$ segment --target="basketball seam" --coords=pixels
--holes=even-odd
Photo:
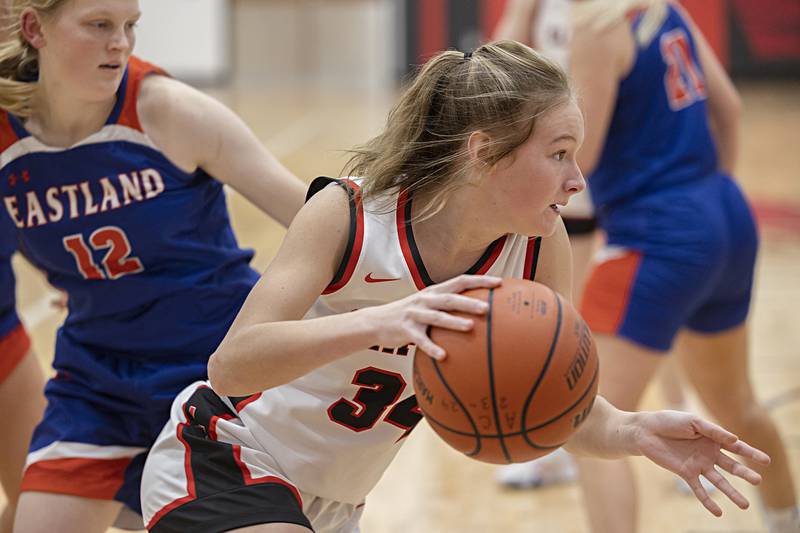
[[[487,346],[486,351],[491,402],[500,446],[508,463],[513,462],[509,453],[503,436],[497,403],[495,381],[493,363],[493,356],[492,327],[494,289],[489,289],[487,300],[488,308],[486,322],[486,334]]]
[[[469,453],[463,452],[466,455],[471,457],[478,454],[481,449],[481,436],[476,425],[469,412],[450,386],[444,377],[440,369],[437,361],[433,358],[432,363],[441,382],[445,387],[451,396],[458,404],[474,431],[474,434],[470,435],[476,439],[475,445],[475,449]],[[440,423],[428,415],[425,415],[426,418],[451,432],[465,435],[469,435],[465,432],[457,432]]]
[[[560,334],[562,322],[562,309],[561,300],[556,292],[548,288],[553,295],[557,305],[557,310],[556,325],[551,344],[545,363],[536,381],[523,406],[521,421],[521,433],[525,441],[532,446],[537,446],[528,437],[526,431],[526,420],[529,407],[538,389],[542,382],[551,362]]]
[[[431,423],[433,423],[445,430],[452,433],[462,436],[490,439],[504,437],[508,437],[525,436],[529,433],[545,426],[563,417],[584,399],[591,390],[599,375],[599,366],[595,371],[591,381],[582,394],[580,398],[558,415],[547,421],[534,427],[514,432],[501,434],[470,433],[452,428],[433,418],[426,415],[426,419]],[[547,446],[539,445],[530,441],[529,443],[532,447],[545,449],[556,448],[562,445]]]

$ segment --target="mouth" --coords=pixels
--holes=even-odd
[[[556,214],[560,214],[560,206],[564,206],[567,204],[550,204],[550,209],[554,211]]]
[[[121,69],[122,67],[122,63],[120,62],[110,62],[112,63],[107,63],[99,65],[99,68],[105,70],[113,71],[117,71]]]

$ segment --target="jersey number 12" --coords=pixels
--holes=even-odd
[[[81,233],[67,236],[62,239],[64,247],[74,258],[78,269],[84,279],[91,280],[109,279],[114,280],[128,274],[142,272],[144,268],[140,260],[136,257],[130,256],[131,246],[126,234],[121,228],[110,226],[105,226],[94,231],[89,238],[89,243],[94,250],[109,249],[102,260],[102,269],[94,262],[92,251],[85,242]]]

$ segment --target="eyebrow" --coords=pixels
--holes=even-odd
[[[577,139],[573,136],[569,134],[563,134],[550,141],[550,144],[554,144],[562,140],[570,140],[577,143]]]

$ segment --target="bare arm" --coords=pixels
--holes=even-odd
[[[500,279],[486,276],[461,276],[424,290],[398,301],[341,314],[304,320],[302,318],[333,277],[342,257],[348,240],[349,213],[346,195],[337,187],[328,187],[315,195],[298,214],[274,260],[249,295],[228,333],[209,361],[209,376],[215,391],[225,395],[249,394],[286,383],[341,357],[376,344],[395,346],[413,343],[433,356],[444,356],[427,335],[427,327],[433,325],[463,331],[472,328],[472,321],[445,313],[454,310],[476,314],[486,312],[486,302],[455,294],[469,288],[498,286]]]
[[[542,239],[537,269],[535,278],[537,282],[541,282],[560,294],[570,302],[572,298],[572,260],[571,249],[568,236],[563,221],[559,220],[556,230],[553,235]]]
[[[584,175],[589,178],[596,166],[602,153],[616,101],[619,82],[630,70],[635,52],[635,42],[627,24],[622,21],[613,26],[602,30],[594,30],[590,28],[579,28],[574,31],[570,54],[570,73],[579,95],[580,105],[585,121],[585,136],[583,144],[577,155],[578,163]]]
[[[716,144],[720,168],[729,174],[734,172],[738,155],[739,143],[739,123],[742,106],[740,96],[729,77],[702,33],[694,23],[689,14],[676,3],[678,9],[691,28],[700,63],[705,79],[710,125]]]
[[[508,39],[531,45],[531,38],[533,25],[537,11],[537,0],[508,0],[504,9],[502,16],[495,29],[492,36],[492,40]]]
[[[201,168],[220,181],[230,185],[264,212],[287,227],[302,205],[306,187],[267,150],[237,115],[216,100],[182,83],[164,76],[150,76],[144,81],[138,107],[139,116],[144,129],[154,142],[178,167],[190,172]]]

